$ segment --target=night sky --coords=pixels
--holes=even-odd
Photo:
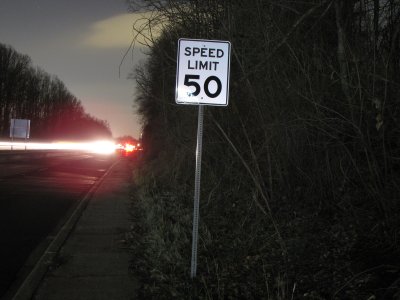
[[[71,93],[81,100],[87,113],[109,122],[114,137],[125,135],[140,136],[140,127],[134,114],[133,101],[135,90],[135,84],[133,80],[127,78],[137,65],[145,59],[144,49],[136,48],[127,57],[123,63],[119,77],[119,65],[132,40],[132,25],[138,15],[128,14],[126,0],[0,0],[0,43],[11,45],[19,53],[26,54],[31,57],[33,65],[41,68],[48,73],[59,77]]]

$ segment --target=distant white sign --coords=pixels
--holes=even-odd
[[[30,134],[30,120],[26,119],[11,119],[10,130],[10,138],[21,138],[28,139]]]
[[[179,39],[178,46],[176,88],[176,103],[181,104],[203,105],[228,106],[229,88],[230,56],[231,43],[227,41],[204,40],[186,39]]]

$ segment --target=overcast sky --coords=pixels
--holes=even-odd
[[[123,56],[130,44],[132,37],[132,25],[138,16],[127,13],[126,0],[0,0],[0,43],[11,45],[17,51],[31,57],[34,66],[38,66],[51,75],[55,75],[61,79],[71,93],[81,100],[87,113],[109,122],[114,137],[128,134],[138,138],[140,134],[140,127],[134,114],[133,101],[135,89],[133,79],[127,79],[129,74],[145,56],[140,49],[135,49],[124,62],[121,69],[121,74],[119,79],[119,65]]]

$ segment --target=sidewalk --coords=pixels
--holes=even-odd
[[[125,248],[125,234],[129,229],[129,190],[131,174],[131,170],[127,161],[121,159],[109,173],[91,198],[76,226],[61,249],[32,299],[39,300],[72,300],[76,299],[89,300],[94,299],[99,300],[103,299],[112,300],[134,299],[137,285],[133,276],[129,271],[130,254]]]

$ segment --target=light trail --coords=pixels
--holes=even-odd
[[[3,150],[60,150],[81,151],[85,151],[93,153],[104,154],[110,154],[114,153],[117,147],[113,141],[103,140],[98,141],[88,142],[55,142],[49,143],[27,142],[8,142],[0,141],[0,151]]]

